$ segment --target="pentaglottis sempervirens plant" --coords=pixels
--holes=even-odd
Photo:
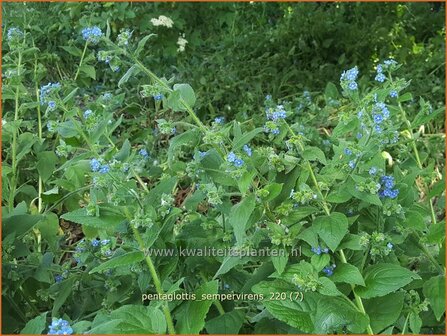
[[[435,109],[421,98],[418,102],[407,89],[406,69],[391,58],[377,64],[373,78],[360,72],[369,70],[353,67],[341,73],[339,86],[329,83],[321,95],[308,92],[290,100],[265,95],[264,106],[253,106],[253,118],[240,122],[223,117],[200,119],[193,109],[197,99],[191,85],[160,77],[139,59],[142,51],[149,48],[153,33],[135,41],[131,29],[123,29],[115,36],[109,27],[87,26],[80,32],[76,47],[65,48],[73,55],[80,55],[76,71],[59,82],[49,81],[32,36],[22,29],[9,27],[5,38],[9,48],[3,58],[3,224],[3,282],[4,322],[11,332],[60,334],[85,333],[305,333],[444,333],[445,321],[445,284],[444,160],[441,153],[427,152],[423,127],[444,113],[444,108]],[[239,255],[199,255],[206,248],[236,251]],[[162,15],[153,22],[154,27],[172,27],[172,20]],[[266,250],[281,252],[265,256],[244,252]],[[188,42],[182,34],[177,52],[184,52]],[[316,126],[311,116],[318,115],[327,122]],[[110,77],[120,73],[118,82],[107,83]],[[189,299],[168,299],[183,294],[190,295]],[[198,255],[179,252],[186,248]],[[144,300],[151,295],[160,298]],[[233,299],[217,299],[227,295]]]

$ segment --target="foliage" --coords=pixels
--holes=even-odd
[[[2,287],[4,333],[146,334],[181,333],[278,333],[444,333],[445,327],[445,147],[442,121],[444,83],[437,79],[443,71],[443,13],[427,12],[427,4],[225,4],[28,3],[3,5],[7,13],[3,36],[2,207]],[[212,249],[233,254],[197,254]],[[345,19],[357,20],[355,30]],[[56,19],[44,26],[50,16]],[[230,33],[220,42],[223,32]]]

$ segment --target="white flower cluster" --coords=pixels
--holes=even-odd
[[[157,18],[153,18],[151,19],[151,23],[155,26],[164,26],[168,28],[172,28],[173,24],[174,23],[172,19],[163,15],[161,15]]]
[[[179,37],[177,41],[177,45],[179,46],[177,50],[179,52],[184,52],[185,50],[186,44],[189,42],[184,38],[185,36],[185,34],[184,34],[180,36]]]

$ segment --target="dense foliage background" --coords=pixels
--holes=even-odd
[[[445,333],[445,7],[443,3],[3,3],[2,46],[2,323],[3,333],[173,333],[288,333]],[[270,258],[170,257],[143,255],[150,248],[201,248],[205,246],[240,249],[274,247],[287,252],[287,257]],[[161,301],[141,302],[142,293],[243,293],[248,294],[303,293],[302,301],[289,297],[271,301]],[[288,254],[297,246],[303,251],[299,259]]]

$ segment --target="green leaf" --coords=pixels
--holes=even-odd
[[[19,237],[23,235],[33,228],[39,221],[43,219],[43,215],[30,215],[27,214],[23,215],[19,215],[7,217],[2,219],[2,235],[6,237],[10,234],[15,233],[16,237]]]
[[[128,158],[130,154],[131,146],[130,141],[127,139],[126,139],[123,144],[121,148],[117,154],[115,155],[115,159],[120,161],[124,161]]]
[[[440,275],[431,278],[423,284],[423,293],[425,297],[429,299],[431,307],[434,313],[437,320],[439,321],[444,314],[446,309],[445,302],[445,295],[446,291],[445,284],[445,276]]]
[[[312,293],[306,293],[303,297],[303,301],[300,301],[300,299],[294,300],[293,287],[281,280],[274,280],[276,281],[265,282],[267,281],[261,282],[253,287],[253,293],[262,294],[264,298],[262,302],[270,313],[276,318],[301,331],[307,333],[312,333],[314,330],[314,324],[312,320],[313,303],[312,299],[316,296]],[[285,300],[270,300],[273,293],[287,293]],[[292,301],[289,295],[292,291]]]
[[[317,254],[312,255],[311,259],[311,263],[317,272],[319,272],[330,262],[330,258],[329,254],[327,254],[323,253],[325,254],[315,255]]]
[[[337,99],[339,95],[337,88],[337,86],[331,82],[328,82],[325,89],[324,94],[326,101],[328,101],[331,99]]]
[[[217,278],[218,276],[226,273],[232,269],[234,267],[238,265],[243,264],[249,261],[249,258],[242,258],[238,256],[227,256],[222,262],[218,270],[215,275],[214,274],[213,280]]]
[[[340,282],[357,285],[365,286],[364,280],[360,272],[356,266],[346,263],[340,263],[336,267],[332,276],[331,277],[332,281],[336,282]]]
[[[255,199],[254,195],[250,195],[242,200],[241,202],[232,207],[229,217],[228,221],[233,228],[236,239],[238,243],[243,242],[246,234],[247,224],[250,217],[255,207]]]
[[[272,183],[267,186],[264,189],[268,191],[269,193],[267,197],[263,198],[264,201],[270,201],[274,199],[280,195],[283,187],[283,184],[277,183]]]
[[[95,67],[90,65],[84,64],[80,66],[80,71],[86,74],[86,75],[94,80],[96,80],[96,72]]]
[[[102,334],[112,334],[116,333],[116,328],[121,322],[122,324],[122,320],[116,319],[114,320],[107,320],[102,323],[97,325],[88,331],[90,335],[91,334],[95,335]]]
[[[289,256],[286,250],[279,250],[280,254],[279,252],[278,255],[271,256],[271,259],[273,263],[274,267],[278,274],[282,274],[288,262]]]
[[[120,87],[128,81],[131,77],[139,73],[140,71],[140,69],[138,65],[132,65],[121,78],[118,83],[118,87]]]
[[[139,41],[139,42],[135,51],[135,56],[137,59],[139,55],[144,48],[148,40],[152,37],[154,37],[158,35],[156,34],[150,34],[145,36]]]
[[[140,251],[136,251],[132,252],[127,253],[111,259],[105,262],[94,268],[89,272],[90,274],[103,271],[104,270],[121,266],[129,265],[142,261],[144,258],[144,254]]]
[[[206,322],[205,328],[209,334],[238,334],[241,327],[244,321],[245,315],[242,310],[234,310],[230,312],[212,319]]]
[[[36,154],[37,158],[37,162],[36,167],[43,182],[46,182],[53,173],[58,159],[56,155],[53,151],[45,151]]]
[[[188,144],[194,141],[197,145],[197,143],[200,139],[200,134],[196,129],[192,129],[174,137],[170,140],[170,143],[169,148],[167,153],[168,157],[168,162],[171,167],[174,159],[175,153],[180,147]]]
[[[17,162],[21,161],[22,158],[31,151],[32,146],[36,143],[38,137],[31,133],[26,132],[28,133],[23,133],[19,135],[18,140],[17,152],[16,159]]]
[[[344,214],[335,212],[328,216],[320,217],[316,218],[313,224],[314,229],[331,250],[334,252],[348,231],[348,222],[347,218]]]
[[[303,158],[308,161],[318,161],[323,164],[326,165],[327,162],[326,159],[324,152],[320,149],[316,147],[308,147],[303,151],[302,156]]]
[[[419,315],[414,312],[411,312],[409,316],[409,326],[411,330],[414,334],[419,334],[422,326],[422,320],[419,316]]]
[[[234,139],[233,144],[233,149],[236,150],[242,147],[249,142],[258,134],[263,132],[265,130],[262,128],[257,128],[247,133],[245,133],[240,137],[236,139]]]
[[[74,46],[61,46],[61,48],[68,52],[70,54],[76,57],[81,57],[82,55],[82,50]]]
[[[71,293],[73,289],[73,285],[76,279],[75,277],[71,277],[52,287],[51,290],[55,290],[58,289],[58,293],[56,298],[53,304],[52,315],[52,317],[57,317],[58,315],[59,310],[65,302]]]
[[[160,309],[153,307],[138,305],[125,305],[111,312],[110,317],[113,320],[119,320],[121,321],[114,329],[109,331],[110,332],[121,334],[164,334],[166,331],[166,321],[164,316]]]
[[[238,186],[241,193],[245,195],[246,191],[247,192],[256,173],[254,170],[250,170],[252,171],[245,171],[241,177],[241,178],[237,180]]]
[[[407,215],[405,217],[405,226],[414,230],[418,231],[422,231],[426,229],[426,225],[424,219],[424,217],[417,211],[413,210],[409,210]]]
[[[185,103],[192,108],[196,101],[195,92],[189,84],[175,84],[173,87],[174,91],[170,94],[167,100],[169,107],[176,111],[182,111],[186,110]]]
[[[196,292],[196,300],[184,303],[184,307],[182,313],[177,320],[176,329],[177,333],[182,334],[197,334],[204,328],[205,324],[205,318],[207,314],[209,309],[213,302],[213,300],[207,300],[207,295],[212,294],[217,294],[218,290],[218,281],[214,280],[203,284]]]
[[[339,296],[343,295],[337,288],[333,281],[326,277],[320,277],[318,281],[319,285],[318,292],[321,294],[328,296]]]
[[[365,272],[365,287],[356,287],[356,293],[363,298],[370,298],[383,296],[397,290],[410,283],[415,279],[420,279],[420,276],[413,272],[399,265],[386,263],[382,263],[368,267]]]
[[[367,203],[382,206],[382,203],[378,195],[374,194],[370,194],[369,192],[362,192],[356,189],[356,182],[351,179],[355,178],[357,182],[361,181],[365,181],[365,179],[361,177],[357,176],[352,176],[351,178],[346,185],[346,190],[354,197]]]
[[[85,208],[82,208],[65,214],[61,216],[61,218],[75,223],[92,227],[100,229],[113,230],[117,226],[122,223],[125,219],[123,216],[113,212],[104,209],[100,209],[100,217],[92,216],[88,215]]]
[[[21,330],[21,334],[38,334],[38,335],[42,334],[42,333],[46,327],[47,322],[46,321],[47,312],[45,312],[34,318],[26,323],[25,327]]]
[[[325,296],[319,300],[316,306],[317,307],[314,319],[315,329],[315,333],[320,334],[332,334],[341,328],[346,326],[350,332],[359,334],[365,332],[368,322],[369,322],[368,317],[361,313],[343,298],[334,296],[330,297]]]
[[[371,299],[367,300],[364,300],[364,306],[367,313],[371,318],[370,324],[375,334],[377,334],[387,327],[395,323],[399,317],[401,313],[403,307],[404,299],[404,292],[399,292],[397,293],[392,293],[385,296]]]

